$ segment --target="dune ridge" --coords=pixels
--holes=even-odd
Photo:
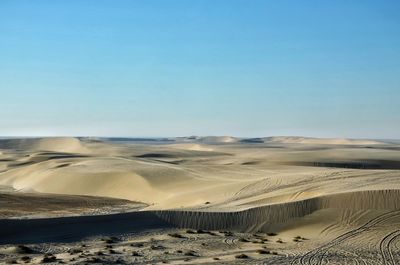
[[[175,227],[184,228],[214,230],[227,230],[239,232],[269,232],[274,225],[287,223],[320,210],[327,209],[374,210],[381,210],[398,212],[400,208],[400,190],[369,190],[336,194],[297,201],[251,208],[240,211],[217,212],[194,210],[165,210],[149,211],[145,210],[133,212],[91,216],[61,217],[51,218],[23,219],[0,219],[0,224],[4,228],[0,233],[1,237],[0,244],[38,242],[68,242],[90,236],[124,233],[149,229],[171,228]]]
[[[367,140],[340,138],[314,138],[310,137],[282,136],[272,136],[274,137],[270,137],[260,138],[265,142],[277,143],[294,144],[315,144],[338,145],[370,145],[383,144],[383,142],[371,140]]]
[[[358,191],[322,196],[303,200],[251,208],[245,210],[224,212],[203,211],[173,210],[156,211],[157,215],[164,220],[179,227],[187,228],[217,230],[222,229],[235,230],[249,232],[261,231],[266,232],[271,225],[278,223],[284,223],[292,220],[312,213],[318,210],[331,208],[340,209],[363,210],[400,210],[400,190],[368,190],[366,191]]]

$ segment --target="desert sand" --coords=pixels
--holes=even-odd
[[[159,139],[99,138],[48,138],[0,139],[0,263],[137,264],[381,264],[400,264],[400,146],[399,141],[354,139],[332,139],[297,137],[239,138],[229,136],[211,137],[192,136]]]

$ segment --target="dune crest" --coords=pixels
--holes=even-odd
[[[282,143],[287,144],[316,144],[339,145],[370,145],[383,144],[382,142],[370,140],[349,139],[343,138],[322,138],[300,137],[291,137],[281,136],[278,136],[274,137],[268,137],[264,138],[264,142]]]
[[[156,211],[157,215],[168,222],[181,227],[200,229],[208,229],[212,230],[227,229],[250,232],[261,231],[267,231],[272,225],[289,222],[296,218],[303,217],[317,211],[325,209],[346,209],[354,211],[359,210],[400,210],[400,190],[369,190],[363,191],[341,193],[317,197],[298,201],[288,202],[249,208],[245,210],[237,211],[202,211],[176,210]]]

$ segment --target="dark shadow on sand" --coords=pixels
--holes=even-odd
[[[53,218],[31,219],[0,219],[0,244],[22,244],[52,242],[71,242],[81,240],[87,237],[105,235],[109,236],[113,235],[137,232],[154,229],[169,228],[174,227],[164,221],[151,212],[141,211],[143,212],[136,212],[117,214],[89,216]]]

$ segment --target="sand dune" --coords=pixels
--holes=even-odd
[[[40,150],[45,151],[70,152],[74,152],[78,153],[86,151],[79,139],[70,137],[56,137],[54,138],[38,138],[16,139],[4,139],[0,140],[0,149],[12,149],[27,150],[36,151]]]
[[[37,193],[5,192],[3,191],[0,195],[0,219],[9,218],[29,218],[60,217],[71,216],[94,215],[116,213],[141,209],[148,205],[125,200],[100,197],[81,196],[77,195],[73,196]]]
[[[213,230],[227,230],[237,233],[265,233],[279,233],[283,241],[293,241],[295,245],[278,243],[273,248],[284,255],[267,261],[285,264],[291,256],[293,260],[310,258],[316,245],[327,246],[338,255],[347,248],[339,249],[334,241],[358,243],[349,237],[342,241],[341,236],[349,234],[359,237],[360,242],[372,241],[377,242],[387,234],[394,233],[394,229],[400,222],[399,212],[400,208],[400,144],[366,140],[323,139],[296,137],[238,138],[232,137],[187,137],[183,138],[120,140],[81,138],[0,139],[0,194],[5,205],[0,212],[4,224],[13,229],[11,234],[3,234],[3,242],[33,242],[43,240],[62,241],[67,237],[81,241],[83,237],[117,233],[143,231],[147,229],[166,229],[170,231],[171,227]],[[38,217],[30,208],[16,202],[29,200],[33,208],[41,204],[41,221],[33,221],[39,232],[28,233],[24,230],[29,221],[18,222],[18,217]],[[247,253],[252,259],[259,260],[254,248],[242,241],[235,251],[246,249]],[[65,219],[61,216],[90,215],[94,207],[105,209],[96,213],[103,217]],[[81,233],[78,228],[80,224],[93,222],[99,225]],[[139,219],[129,225],[129,218],[143,218],[156,225],[144,226]],[[226,262],[235,264],[236,253],[226,257]],[[120,228],[107,229],[107,222],[114,221]],[[64,231],[56,232],[45,227],[51,224]],[[364,225],[377,233],[369,234],[363,229]],[[297,238],[300,233],[314,242]],[[217,262],[210,258],[203,260],[199,258],[199,262]],[[214,232],[209,235],[226,236],[223,232]],[[338,264],[348,258],[347,254],[341,259],[337,257]],[[130,207],[120,207],[128,199]],[[141,202],[140,213],[136,207],[137,202]],[[366,239],[361,236],[360,231],[364,234],[371,238]],[[387,240],[397,240],[394,234]],[[118,213],[132,210],[137,213]],[[364,246],[356,246],[366,252]],[[47,234],[40,239],[39,233]],[[305,246],[299,248],[299,242]]]
[[[207,137],[202,137],[198,139],[196,139],[200,142],[206,143],[209,144],[226,143],[233,143],[238,141],[238,138],[233,137],[229,136],[209,136]]]
[[[333,209],[366,210],[400,210],[400,190],[370,190],[358,192],[341,193],[325,196],[321,196],[310,199],[303,200],[252,208],[240,211],[219,212],[209,211],[158,211],[157,214],[163,219],[179,227],[189,227],[199,229],[207,229],[212,230],[229,229],[237,231],[255,232],[259,231],[268,232],[273,225],[285,223],[323,209]]]
[[[321,138],[299,137],[293,137],[281,136],[279,137],[273,137],[259,138],[255,138],[265,143],[272,143],[295,144],[306,144],[341,145],[368,145],[383,144],[383,142],[382,142],[371,140],[346,139],[344,138],[339,139],[337,138]]]
[[[395,169],[400,168],[400,154],[396,151],[384,149],[344,148],[340,145],[318,148],[314,145],[307,148],[300,146],[269,149],[268,144],[255,146],[237,142],[221,145],[210,145],[212,150],[192,150],[188,144],[134,145],[120,145],[98,142],[82,142],[76,139],[58,139],[34,140],[22,143],[29,143],[30,152],[29,156],[9,153],[11,143],[22,146],[21,141],[8,142],[7,154],[2,155],[3,160],[0,164],[4,169],[0,176],[0,185],[9,186],[18,190],[60,194],[101,196],[138,201],[151,205],[149,209],[197,208],[222,209],[242,209],[250,205],[256,207],[278,202],[283,203],[297,199],[305,199],[316,196],[333,194],[339,190],[342,192],[351,191],[400,187]],[[36,147],[52,143],[54,149],[66,149],[65,144],[71,142],[77,144],[79,148],[84,147],[85,153],[69,153],[57,151],[38,151]],[[377,182],[385,177],[387,184]],[[359,169],[369,171],[361,173]],[[343,180],[337,184],[337,179]]]
[[[239,142],[239,138],[234,137],[230,136],[191,136],[189,137],[181,137],[173,138],[174,141],[179,142],[193,142],[209,144],[229,143]]]
[[[400,190],[373,190],[360,192],[342,193],[333,195],[317,197],[310,199],[285,203],[252,208],[240,211],[230,211],[222,212],[203,210],[198,211],[189,210],[145,211],[153,215],[156,222],[161,223],[163,221],[156,221],[158,218],[177,227],[213,230],[226,230],[248,232],[266,232],[270,231],[278,224],[283,224],[291,222],[305,216],[324,209],[334,209],[338,210],[343,209],[354,211],[363,210],[398,210],[400,215]],[[76,229],[75,234],[80,234],[79,228],[69,228],[78,223],[79,217],[73,218],[44,219],[40,218],[44,221],[38,221],[37,225],[43,229],[51,223],[56,226],[66,225],[69,229]],[[3,223],[9,227],[22,234],[27,232],[21,231],[28,221],[20,222],[11,220]],[[76,197],[56,197],[53,199],[64,200],[70,206],[74,203],[81,201]],[[85,203],[90,203],[95,207],[99,205],[100,201],[96,201],[95,198],[85,197]],[[8,230],[0,234],[4,241],[6,237],[17,237]],[[93,222],[99,222],[103,219],[112,220],[112,216],[109,213],[109,217],[101,216],[97,218],[92,218]],[[116,214],[117,217],[128,221],[132,213],[125,214]],[[117,205],[122,202],[103,201],[103,205]],[[133,214],[139,218],[141,214]],[[109,228],[103,231],[110,231]],[[86,231],[86,235],[91,235]]]

